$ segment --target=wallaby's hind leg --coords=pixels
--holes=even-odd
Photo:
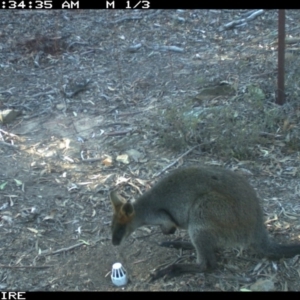
[[[189,229],[189,233],[192,243],[196,249],[197,257],[197,264],[199,264],[203,265],[204,269],[215,269],[217,265],[215,253],[216,247],[216,242],[214,236],[207,230],[197,230],[193,229],[193,231]]]
[[[207,271],[209,269],[214,269],[216,266],[215,247],[216,243],[214,238],[210,232],[206,230],[194,230],[190,232],[190,237],[192,241],[192,244],[187,242],[169,242],[161,243],[167,246],[172,246],[175,248],[182,248],[179,246],[187,247],[191,247],[193,244],[193,248],[195,248],[197,253],[197,264],[175,264],[171,265],[166,268],[159,270],[152,276],[151,281],[153,281],[161,277],[166,276],[170,278],[186,273],[199,273]]]

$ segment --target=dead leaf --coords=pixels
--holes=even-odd
[[[33,233],[38,234],[39,231],[33,228],[28,228],[27,226],[27,229]]]
[[[129,158],[130,157],[126,154],[122,154],[122,155],[117,156],[116,160],[119,162],[126,164],[129,164],[130,163]]]
[[[106,157],[106,158],[102,160],[102,164],[103,164],[108,167],[109,166],[111,166],[113,162],[112,157]]]
[[[48,216],[46,216],[43,220],[43,221],[47,220],[54,219],[56,214],[57,214],[57,210],[55,209],[53,209]]]

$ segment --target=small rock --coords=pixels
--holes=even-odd
[[[129,164],[130,163],[129,158],[130,157],[126,154],[122,154],[122,155],[117,156],[116,160],[119,162],[126,164]]]
[[[57,104],[56,107],[58,110],[62,110],[66,108],[65,104]]]
[[[0,111],[0,122],[4,124],[10,123],[14,121],[21,113],[21,111],[8,109],[6,110]]]
[[[136,162],[140,161],[139,160],[142,156],[142,154],[138,151],[134,149],[131,149],[125,152]]]
[[[252,285],[251,284],[250,290],[253,291],[273,291],[275,290],[275,286],[273,281],[271,280],[259,280]]]

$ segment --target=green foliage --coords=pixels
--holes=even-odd
[[[240,160],[247,160],[255,158],[262,153],[258,149],[261,147],[267,147],[271,144],[275,144],[275,135],[287,136],[283,142],[289,151],[299,151],[300,147],[300,136],[297,132],[297,126],[287,130],[283,124],[291,112],[291,108],[287,107],[278,106],[265,100],[265,95],[259,87],[249,85],[246,92],[243,97],[235,97],[228,101],[226,105],[219,102],[222,105],[212,105],[208,100],[204,100],[195,108],[192,104],[196,102],[192,100],[182,101],[182,104],[164,110],[160,112],[160,120],[162,121],[157,123],[161,145],[167,148],[178,152],[184,150],[189,146],[193,146],[199,144],[205,144],[205,148],[201,151],[208,151],[216,155],[226,158],[236,158]]]
[[[162,112],[162,117],[164,120],[163,124],[165,125],[160,130],[160,141],[162,145],[175,151],[179,151],[184,148],[189,144],[190,137],[192,136],[194,132],[198,122],[198,118],[195,116],[184,116],[188,109],[183,105],[175,108],[171,108]]]
[[[264,143],[264,139],[261,137],[260,133],[265,130],[266,124],[270,125],[272,122],[272,117],[277,115],[269,114],[267,121],[263,118],[264,114],[258,114],[254,111],[255,116],[244,116],[239,111],[238,107],[231,106],[221,107],[214,107],[191,109],[189,105],[182,105],[162,111],[160,117],[162,121],[159,130],[160,144],[165,147],[173,150],[177,152],[181,151],[189,146],[204,143],[209,145],[204,148],[209,151],[224,157],[234,157],[241,160],[254,158],[257,154],[254,149],[256,145]]]

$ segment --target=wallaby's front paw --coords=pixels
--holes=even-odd
[[[161,229],[163,233],[164,234],[168,235],[169,234],[174,234],[177,228],[175,227],[177,226],[171,227],[165,227],[161,226]]]

